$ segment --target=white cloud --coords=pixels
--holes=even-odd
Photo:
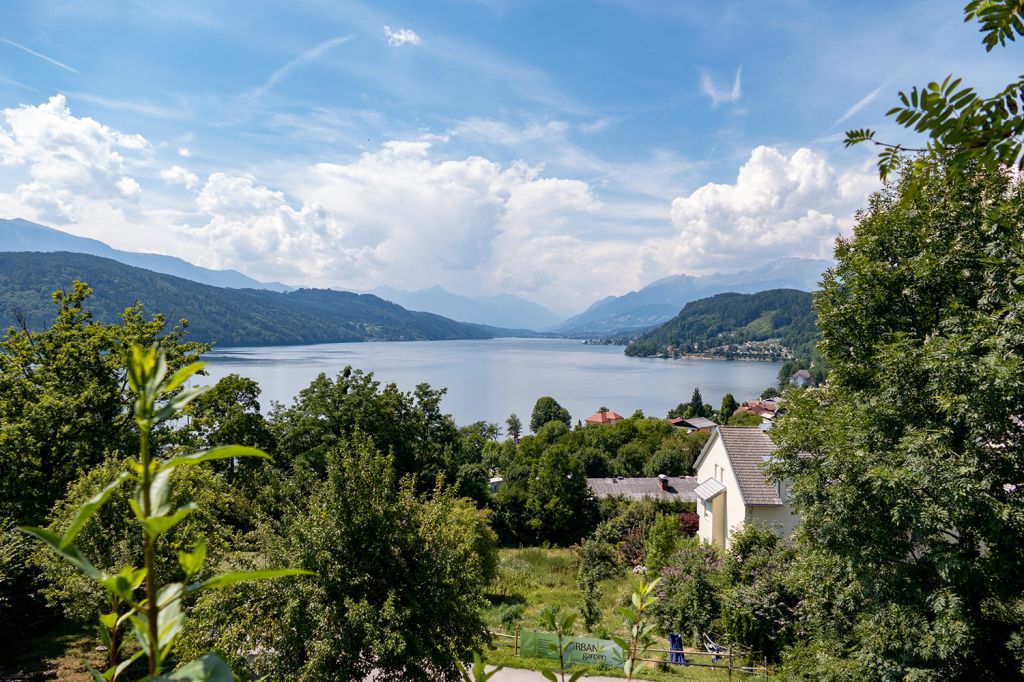
[[[385,37],[388,45],[392,47],[399,47],[406,45],[419,46],[422,41],[420,36],[413,30],[406,28],[401,28],[397,30],[393,30],[388,26],[384,25],[384,31]]]
[[[192,189],[198,184],[198,176],[179,165],[175,165],[170,168],[166,169],[160,171],[160,178],[169,184],[183,186],[187,189]]]
[[[141,188],[138,182],[132,178],[128,177],[123,177],[115,183],[118,190],[124,198],[133,199],[137,197],[141,192]]]
[[[678,232],[672,240],[651,240],[644,244],[642,256],[648,266],[660,272],[700,271],[735,269],[785,256],[819,258],[831,255],[834,238],[852,228],[855,211],[863,204],[866,193],[878,185],[877,178],[869,168],[839,173],[820,155],[804,147],[788,155],[773,147],[761,146],[753,150],[732,184],[708,183],[687,195],[676,198],[671,204],[671,219]]]
[[[11,193],[0,197],[1,204],[17,207],[28,212],[24,217],[62,221],[74,219],[76,205],[87,200],[126,198],[135,199],[140,191],[137,181],[127,175],[123,151],[138,152],[150,146],[143,136],[122,133],[87,117],[79,118],[72,114],[63,95],[56,95],[40,105],[5,109],[0,113],[0,165],[22,172],[24,181]]]
[[[730,103],[739,100],[742,94],[741,76],[742,66],[737,68],[733,82],[731,86],[716,83],[714,79],[708,71],[702,71],[700,78],[700,87],[703,93],[711,99],[713,107],[723,103]]]
[[[185,147],[179,147],[177,151],[178,155],[184,158],[187,158],[191,156],[191,150]]]

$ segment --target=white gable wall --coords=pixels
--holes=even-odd
[[[743,524],[747,516],[747,509],[743,502],[737,480],[732,469],[722,440],[715,432],[712,436],[708,449],[697,471],[697,480],[698,484],[712,478],[719,480],[727,489],[719,495],[725,497],[725,524],[727,529],[726,546],[728,548],[732,532]],[[714,537],[712,507],[712,501],[697,500],[697,510],[699,521],[698,534],[702,540],[711,543]]]

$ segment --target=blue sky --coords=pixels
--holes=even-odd
[[[518,293],[565,313],[670,274],[736,270],[785,255],[826,256],[876,183],[870,149],[842,150],[841,133],[847,127],[874,126],[891,139],[908,139],[884,123],[898,89],[956,72],[985,94],[1017,75],[1022,54],[1018,45],[986,55],[974,26],[962,23],[962,2],[726,2],[439,0],[431,2],[98,2],[5,2],[0,13],[0,217],[27,217],[122,248],[170,253],[210,267],[234,267],[260,279],[360,289],[386,284],[410,290],[439,284],[462,294]]]

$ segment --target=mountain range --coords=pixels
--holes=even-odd
[[[87,254],[111,259],[128,265],[217,287],[267,289],[278,291],[285,291],[291,288],[279,283],[266,283],[258,281],[234,270],[217,270],[200,267],[179,258],[158,254],[130,252],[117,250],[100,241],[77,236],[22,219],[0,219],[0,252],[30,251],[35,252],[67,252]]]
[[[689,302],[727,292],[750,293],[773,289],[816,290],[822,273],[832,265],[831,261],[790,257],[777,260],[756,268],[729,274],[714,274],[705,276],[677,275],[658,280],[640,289],[621,296],[609,296],[594,303],[584,312],[570,318],[552,330],[564,335],[574,337],[620,336],[662,324],[673,318]]]
[[[216,287],[128,265],[107,258],[68,252],[42,253],[10,252],[0,254],[0,329],[16,325],[24,319],[30,329],[37,330],[51,326],[56,312],[50,294],[57,289],[70,290],[75,279],[88,283],[95,292],[86,305],[96,320],[115,323],[126,308],[141,301],[145,315],[161,313],[170,324],[187,318],[190,339],[226,346],[253,345],[290,345],[354,341],[485,339],[511,332],[457,322],[431,313],[413,312],[372,295],[321,289],[300,289],[288,292]]]

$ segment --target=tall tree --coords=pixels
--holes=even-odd
[[[689,405],[689,416],[694,417],[706,417],[704,403],[699,387],[695,387]]]
[[[522,423],[518,416],[513,412],[506,421],[508,435],[512,438],[515,443],[518,443],[522,432]]]
[[[571,417],[569,412],[564,408],[553,398],[549,396],[543,396],[537,400],[534,407],[531,415],[530,428],[534,433],[538,432],[542,426],[552,421],[561,422],[568,426],[571,424]]]
[[[739,404],[731,393],[727,393],[723,398],[722,404],[718,414],[718,422],[721,424],[726,424],[735,411],[739,408]]]
[[[40,523],[53,502],[63,496],[69,483],[105,459],[110,452],[133,452],[137,443],[137,429],[131,413],[133,399],[129,396],[125,370],[130,346],[158,344],[165,350],[171,371],[198,359],[205,345],[184,341],[184,325],[165,331],[165,319],[159,315],[146,319],[140,305],[124,310],[120,324],[105,324],[95,321],[86,305],[92,292],[86,284],[76,281],[70,290],[56,292],[52,297],[58,312],[51,328],[38,332],[11,328],[0,341],[0,517],[12,517],[23,523]]]
[[[1024,436],[1024,289],[1020,275],[1024,268],[1024,185],[1009,173],[977,163],[967,167],[935,165],[922,175],[908,171],[872,197],[851,238],[837,241],[836,266],[827,273],[816,301],[821,338],[819,347],[832,367],[827,388],[794,396],[788,403],[789,413],[771,432],[779,447],[774,474],[794,480],[790,497],[803,518],[798,572],[804,588],[807,640],[791,655],[794,671],[813,678],[888,679],[1008,679],[1024,672]]]

